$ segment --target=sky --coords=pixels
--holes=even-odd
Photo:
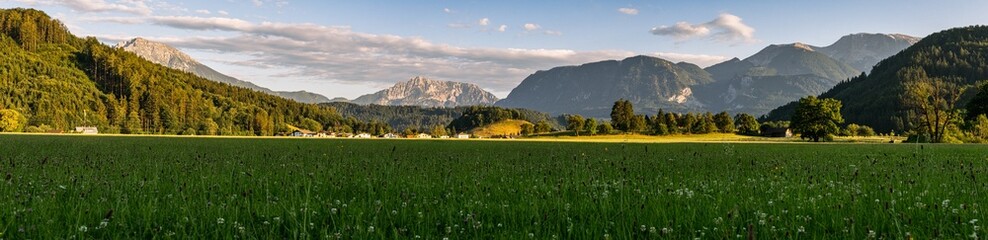
[[[618,0],[526,1],[503,0],[495,1],[367,1],[227,0],[192,1],[168,0],[0,0],[0,8],[22,7],[39,9],[60,20],[77,36],[94,36],[109,45],[137,37],[165,43],[176,47],[219,72],[278,91],[306,90],[327,96],[353,98],[383,89],[416,76],[439,80],[473,83],[503,98],[528,75],[555,67],[644,55],[654,56],[675,62],[686,61],[704,67],[736,57],[746,58],[768,45],[799,42],[820,46],[829,45],[844,35],[855,33],[898,33],[921,37],[950,28],[988,23],[988,1],[962,0],[941,1],[885,0],[863,1],[838,0],[818,1],[767,0],[763,1],[622,1]]]

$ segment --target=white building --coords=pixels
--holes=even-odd
[[[400,138],[400,136],[396,134],[392,133],[388,133],[381,136],[384,138]]]
[[[83,134],[98,134],[98,128],[96,127],[86,127],[82,126],[84,127],[77,127],[75,128],[75,132]]]
[[[417,135],[417,138],[424,139],[432,138],[432,136],[428,134],[422,133],[421,133]]]
[[[307,130],[301,129],[300,129],[293,131],[291,134],[291,136],[296,137],[314,137],[316,133]]]
[[[468,139],[470,138],[470,134],[465,133],[461,133],[457,135],[456,138],[461,139]]]
[[[359,133],[361,134],[354,135],[353,138],[371,138],[372,136],[368,133]]]

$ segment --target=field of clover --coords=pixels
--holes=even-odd
[[[0,239],[124,239],[145,238],[270,239],[274,238],[413,239],[649,239],[653,238],[698,239],[798,238],[877,239],[976,239],[988,236],[984,224],[988,202],[988,147],[972,145],[688,143],[676,144],[423,140],[368,140],[64,136],[0,135]]]

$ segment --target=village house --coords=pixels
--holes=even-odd
[[[461,139],[468,139],[470,138],[470,134],[465,133],[461,133],[457,135],[456,138]]]
[[[291,135],[289,136],[298,137],[313,137],[317,134],[314,132],[302,129],[298,129],[298,130],[293,131]]]
[[[771,137],[788,138],[793,136],[791,129],[787,128],[770,128],[766,127],[766,128],[761,129],[762,136],[767,137]]]
[[[82,134],[98,134],[98,127],[86,126],[75,127],[75,132]]]
[[[361,134],[354,135],[353,138],[371,138],[372,136],[368,133],[359,133]]]
[[[385,134],[381,137],[390,139],[393,138],[400,138],[400,136],[394,133],[389,133]]]
[[[428,134],[424,133],[421,133],[417,135],[417,138],[424,139],[432,138],[432,136]]]
[[[443,139],[447,139],[451,137],[447,135],[443,135],[438,138]]]

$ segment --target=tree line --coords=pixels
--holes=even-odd
[[[326,129],[371,132],[384,132],[391,131],[388,125],[377,122],[365,122],[343,117],[332,108],[296,102],[248,89],[215,82],[149,62],[132,53],[110,47],[91,37],[83,39],[71,35],[62,24],[40,11],[28,9],[1,9],[0,14],[0,96],[1,118],[5,119],[2,131],[61,131],[70,130],[77,126],[95,126],[105,133],[150,134],[245,135],[268,136],[302,127],[312,130]]]

